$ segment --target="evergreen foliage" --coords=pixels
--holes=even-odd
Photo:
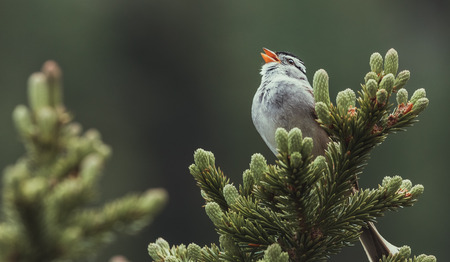
[[[148,224],[165,203],[167,198],[166,192],[161,189],[152,189],[141,195],[135,194],[126,196],[108,203],[101,207],[93,207],[93,202],[98,193],[97,185],[105,160],[111,153],[110,147],[104,144],[97,130],[89,130],[83,133],[80,124],[72,122],[72,115],[64,108],[62,96],[61,71],[55,62],[49,61],[44,64],[42,71],[31,75],[28,84],[29,107],[22,105],[17,106],[13,113],[13,119],[26,150],[25,155],[5,170],[3,178],[0,229],[0,261],[11,262],[33,262],[70,261],[87,256],[92,257],[103,245],[112,241],[116,232],[134,233]]]
[[[269,166],[261,154],[252,155],[249,169],[243,172],[243,184],[236,188],[215,164],[213,153],[200,149],[195,151],[193,164],[189,168],[199,187],[206,202],[205,211],[214,224],[219,235],[220,247],[213,246],[200,248],[196,245],[195,256],[188,254],[184,245],[169,247],[168,243],[160,239],[149,246],[150,256],[156,261],[239,261],[243,262],[258,261],[272,262],[285,261],[324,261],[358,239],[362,228],[388,211],[413,205],[425,189],[422,185],[412,185],[411,181],[397,176],[385,177],[376,189],[359,189],[357,181],[369,159],[370,151],[385,140],[389,134],[400,131],[416,122],[417,115],[429,105],[424,89],[417,90],[410,99],[404,87],[410,76],[409,71],[403,71],[398,74],[398,54],[393,48],[387,52],[384,60],[378,52],[370,57],[370,71],[365,77],[365,82],[357,95],[350,88],[338,93],[335,105],[329,101],[328,76],[322,68],[314,74],[313,85],[318,121],[331,137],[325,156],[316,157],[311,154],[314,141],[308,137],[303,137],[300,129],[296,128],[289,131],[279,128],[275,134],[278,148],[277,162]],[[410,261],[436,261],[436,257],[423,255],[411,258],[411,249],[405,245],[398,252],[380,260],[385,262]],[[392,104],[390,97],[397,93],[397,105]]]

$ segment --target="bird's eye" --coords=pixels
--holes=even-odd
[[[289,64],[294,65],[294,60],[293,59],[289,59],[287,60]]]

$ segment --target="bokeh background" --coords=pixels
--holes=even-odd
[[[154,187],[167,188],[171,201],[152,225],[136,236],[120,235],[115,243],[93,255],[92,261],[105,261],[113,255],[121,254],[133,261],[150,261],[146,249],[148,243],[161,235],[172,244],[196,242],[201,245],[217,242],[217,236],[202,207],[203,201],[187,168],[192,162],[193,151],[200,147],[214,152],[218,163],[234,183],[241,183],[241,173],[247,168],[252,153],[261,152],[273,164],[274,158],[253,127],[250,115],[251,100],[260,82],[259,69],[263,62],[259,54],[262,47],[293,52],[305,60],[310,80],[317,69],[325,68],[330,76],[331,96],[346,88],[358,89],[369,67],[368,58],[374,52],[385,53],[391,46],[399,52],[401,69],[410,69],[412,76],[407,86],[410,94],[417,88],[426,88],[431,105],[420,117],[420,122],[406,132],[392,136],[373,152],[371,161],[361,179],[361,187],[376,187],[385,175],[399,175],[425,185],[425,193],[415,207],[389,213],[378,222],[379,229],[388,240],[397,245],[411,245],[414,254],[435,254],[440,261],[450,261],[448,242],[450,213],[448,189],[449,107],[450,93],[447,79],[450,68],[450,29],[449,2],[444,0],[424,1],[419,0],[379,1],[256,1],[174,0],[98,1],[81,0],[77,1],[0,1],[0,168],[12,163],[24,152],[11,122],[11,112],[18,103],[26,103],[26,82],[30,73],[37,71],[45,60],[54,59],[63,67],[66,104],[85,128],[97,128],[114,151],[103,176],[99,204],[131,192],[138,192]],[[332,257],[331,261],[366,261],[361,246],[356,242],[355,247],[347,248],[340,254]]]

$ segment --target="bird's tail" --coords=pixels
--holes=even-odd
[[[370,262],[377,262],[381,259],[383,255],[387,256],[390,254],[394,254],[398,252],[399,248],[391,244],[383,238],[377,230],[375,226],[372,222],[367,222],[367,228],[363,227],[362,229],[362,233],[360,236],[360,241],[367,255]]]

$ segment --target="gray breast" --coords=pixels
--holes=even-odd
[[[310,91],[310,87],[308,81],[302,81],[288,79],[266,83],[262,83],[254,97],[252,107],[252,120],[257,130],[270,149],[276,154],[275,132],[277,128],[282,127],[289,131],[292,128],[297,127],[301,129],[304,136],[312,137],[315,143],[314,154],[322,154],[324,146],[328,141],[328,137],[325,132],[318,124],[315,120],[314,113],[314,99]]]

